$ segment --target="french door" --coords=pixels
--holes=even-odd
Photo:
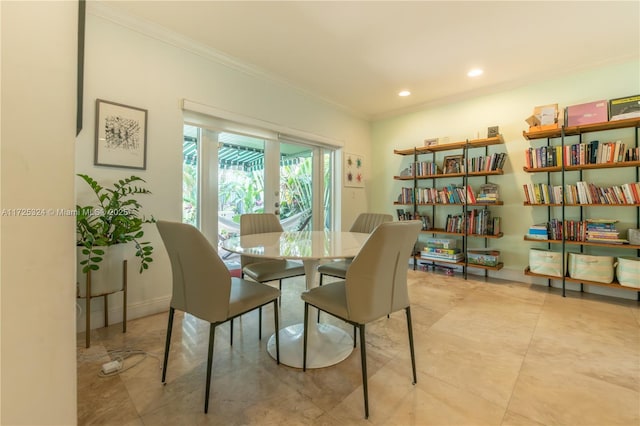
[[[278,214],[285,230],[331,229],[333,213],[333,150],[311,144],[282,138],[277,135],[249,135],[226,131],[216,131],[185,123],[183,146],[183,221],[198,226],[213,244],[239,233],[239,218],[241,214],[268,212]]]

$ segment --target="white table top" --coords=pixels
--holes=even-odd
[[[322,231],[286,231],[280,232],[246,235],[225,240],[222,244],[223,249],[236,253],[259,257],[278,259],[325,259],[354,257],[371,234],[365,233]]]

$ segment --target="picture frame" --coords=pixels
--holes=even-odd
[[[96,98],[96,124],[94,165],[146,170],[147,133],[147,110]]]
[[[442,170],[443,174],[458,174],[464,172],[464,155],[450,155],[449,156],[445,156],[443,162],[442,166]]]
[[[363,188],[364,186],[363,164],[364,162],[363,156],[345,152],[344,157],[344,187],[356,187]]]

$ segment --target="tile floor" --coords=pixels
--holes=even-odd
[[[203,414],[208,324],[188,315],[176,315],[166,386],[161,385],[161,359],[164,348],[167,312],[130,321],[125,335],[120,324],[92,331],[92,348],[84,349],[84,333],[78,333],[78,424],[141,425],[296,425],[300,424],[335,425],[367,424],[393,425],[640,425],[640,302],[569,291],[564,299],[558,289],[494,280],[470,280],[433,273],[409,271],[409,281],[419,383],[411,385],[411,370],[404,312],[399,312],[367,326],[367,343],[370,409],[369,421],[364,420],[359,348],[336,366],[306,371],[277,364],[266,352],[267,337],[273,332],[272,308],[265,309],[263,340],[257,339],[257,311],[235,321],[234,344],[229,346],[229,326],[217,327],[209,414]],[[108,361],[107,351],[125,348],[141,350],[151,354],[136,366],[110,379],[97,377],[101,365]],[[303,277],[284,281],[281,320],[284,325],[301,322],[304,308],[299,296],[304,287]],[[330,321],[350,332],[351,328],[338,321]],[[126,366],[143,357],[129,357]]]

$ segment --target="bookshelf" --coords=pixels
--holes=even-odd
[[[586,223],[591,219],[606,217],[616,220],[626,210],[636,211],[631,224],[628,220],[621,225],[627,228],[640,228],[640,199],[633,190],[629,191],[640,179],[639,118],[561,128],[539,132],[523,132],[523,137],[531,142],[542,140],[544,144],[536,149],[536,153],[532,155],[532,148],[525,152],[524,172],[546,176],[546,182],[534,184],[539,185],[538,192],[547,195],[536,199],[535,186],[533,193],[524,185],[525,206],[536,208],[546,208],[547,220],[557,219],[561,221],[562,235],[558,238],[542,240],[524,237],[525,242],[547,244],[547,249],[561,253],[563,260],[568,253],[587,254],[618,257],[631,255],[640,256],[640,244],[600,242],[589,241],[584,235],[572,240],[567,237],[567,228],[574,219]],[[561,277],[531,272],[531,265],[525,268],[524,275],[547,279],[549,287],[553,281],[561,281],[564,297],[567,282],[580,284],[580,291],[584,291],[584,286],[597,286],[637,292],[637,297],[640,301],[640,289],[619,284],[616,277],[611,283],[606,283],[573,278],[569,275],[567,265],[563,261]],[[605,141],[600,139],[610,139],[611,131],[616,131],[616,141]],[[554,193],[552,188],[561,187],[561,195],[548,195]],[[538,148],[542,156],[546,155],[546,163],[537,158]],[[621,170],[612,174],[612,169]],[[626,152],[632,153],[628,158]]]
[[[470,250],[469,239],[484,239],[484,247],[473,247],[472,250],[488,249],[487,242],[502,237],[503,233],[499,229],[499,218],[495,219],[493,208],[504,204],[490,192],[482,193],[479,188],[484,185],[490,190],[489,177],[503,174],[502,166],[506,159],[506,153],[497,152],[489,153],[489,146],[505,144],[501,134],[494,137],[462,141],[438,145],[393,150],[395,155],[412,157],[412,166],[393,178],[404,183],[399,196],[394,203],[396,209],[407,209],[411,218],[430,217],[420,235],[419,242],[428,239],[459,239],[463,260],[424,259],[418,252],[413,258],[415,268],[419,265],[430,267],[461,267],[465,278],[469,268],[477,268],[485,271],[485,275],[492,270],[500,270],[504,265],[500,262],[494,265],[471,264],[466,253]],[[446,166],[452,163],[447,160],[453,160],[453,164],[458,163],[459,168],[452,167],[447,174],[443,172]]]

